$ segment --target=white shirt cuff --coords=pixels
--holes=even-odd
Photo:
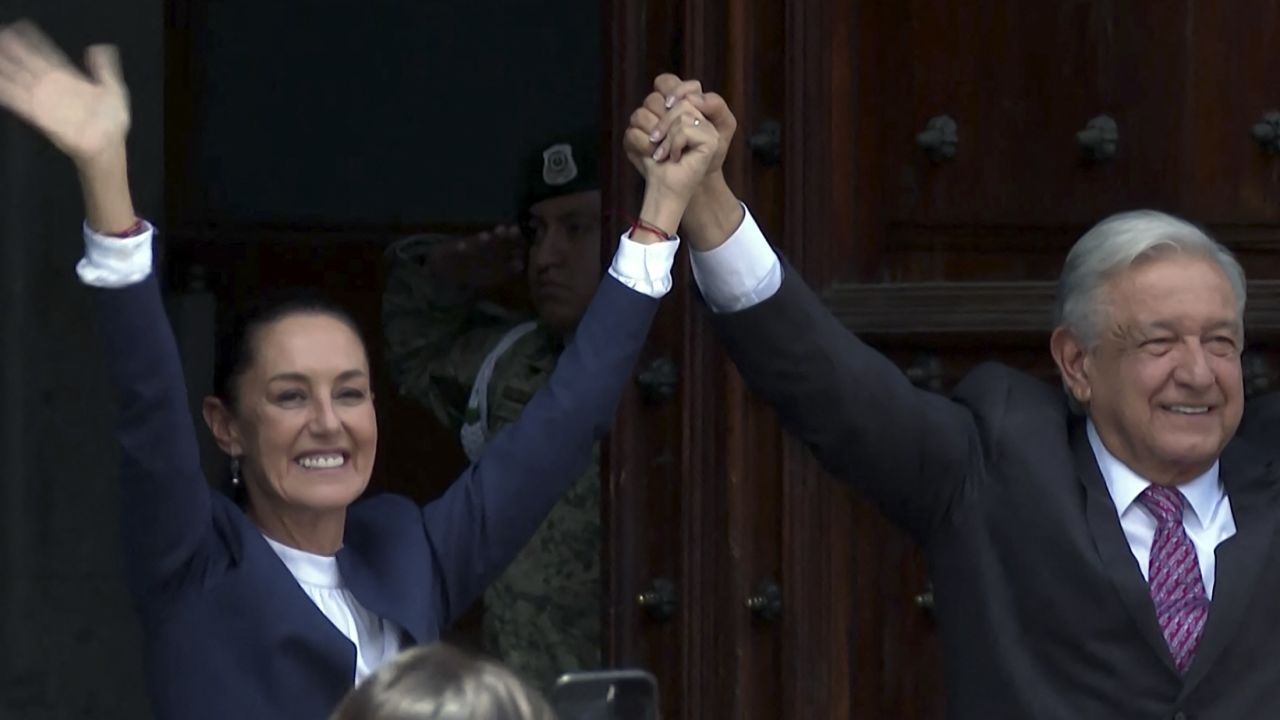
[[[152,243],[154,229],[148,222],[136,236],[121,239],[99,234],[85,223],[83,230],[85,246],[85,256],[76,266],[77,273],[84,284],[101,288],[119,288],[138,283],[150,275],[152,268]]]
[[[609,268],[609,274],[629,288],[654,298],[661,298],[672,289],[672,270],[675,256],[679,246],[679,239],[658,242],[653,244],[642,244],[629,239],[624,234],[620,239],[617,251]]]
[[[764,301],[776,293],[781,286],[782,270],[780,260],[771,247],[748,209],[743,205],[744,214],[742,224],[723,244],[709,251],[694,251],[690,253],[693,275],[709,307],[715,313],[726,313],[742,310]]]

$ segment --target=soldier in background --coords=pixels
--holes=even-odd
[[[593,296],[601,276],[601,200],[594,134],[551,142],[531,158],[520,226],[503,226],[467,239],[438,236],[412,236],[389,247],[390,274],[382,308],[391,371],[402,393],[428,406],[442,422],[458,430],[464,451],[473,460],[490,437],[518,418],[528,400],[544,385]],[[528,545],[484,596],[483,640],[485,649],[529,680],[547,690],[563,672],[597,668],[601,661],[601,516],[598,447],[595,461],[552,511]],[[534,318],[492,301],[492,294],[525,269]]]

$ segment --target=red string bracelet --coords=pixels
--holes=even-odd
[[[637,230],[648,232],[656,236],[665,241],[673,240],[673,236],[657,226],[646,222],[638,218],[634,218],[632,222],[631,228],[627,235],[628,239],[632,239]]]
[[[140,218],[136,218],[134,223],[127,229],[118,233],[102,233],[105,237],[109,237],[115,239],[128,239],[137,236],[146,229],[146,221]]]

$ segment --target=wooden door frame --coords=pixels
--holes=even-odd
[[[827,602],[810,609],[834,581],[827,561],[819,561],[832,528],[849,520],[827,506],[834,489],[824,480],[782,487],[783,469],[808,463],[806,452],[784,447],[772,411],[750,395],[716,343],[683,256],[676,266],[676,288],[663,304],[641,366],[655,357],[668,356],[680,371],[676,395],[666,406],[646,405],[634,387],[624,399],[608,450],[605,501],[607,527],[608,657],[613,664],[647,666],[657,674],[664,694],[664,718],[834,716],[831,711],[846,704],[849,664],[828,668],[810,642],[846,620]],[[739,131],[724,168],[730,184],[750,206],[761,209],[768,200],[787,209],[768,218],[792,258],[800,256],[799,237],[822,231],[827,203],[801,184],[811,155],[822,156],[820,142],[805,146],[808,124],[823,111],[805,107],[801,98],[821,77],[810,77],[799,52],[787,54],[785,105],[768,111],[755,83],[759,29],[772,20],[793,48],[821,28],[821,13],[807,13],[798,3],[708,2],[611,0],[603,16],[608,58],[605,126],[613,135],[606,154],[605,203],[613,217],[626,217],[640,197],[641,181],[622,153],[619,140],[632,111],[651,89],[653,76],[665,70],[696,78],[725,96],[739,120]],[[751,156],[747,136],[770,114],[784,122],[784,155],[797,160],[769,170]],[[742,601],[759,581],[772,575],[783,587],[785,620],[774,624],[755,622]],[[673,579],[680,599],[675,616],[664,624],[649,619],[635,600],[654,576]],[[782,204],[774,196],[785,181],[786,196]],[[830,640],[845,649],[848,636]],[[757,497],[777,498],[777,509]]]

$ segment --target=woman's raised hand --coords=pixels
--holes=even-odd
[[[130,126],[129,92],[123,81],[117,48],[107,45],[90,46],[85,55],[86,73],[72,63],[51,40],[30,22],[21,21],[12,25],[0,27],[0,104],[44,134],[52,143],[79,165],[91,164],[100,156],[122,149]]]

